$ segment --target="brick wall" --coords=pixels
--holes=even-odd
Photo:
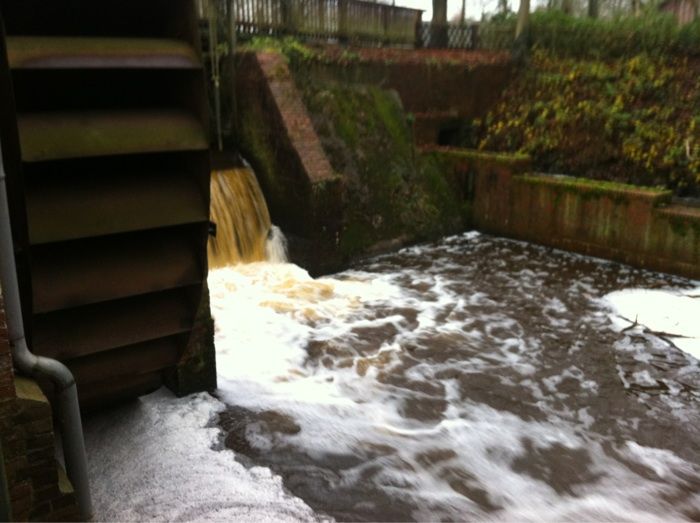
[[[610,183],[603,183],[588,179],[536,174],[529,174],[530,162],[528,157],[482,153],[463,150],[433,148],[426,152],[443,155],[450,164],[448,176],[452,177],[455,187],[471,205],[472,223],[478,230],[617,261],[639,267],[700,279],[700,208],[671,204],[671,191]]]
[[[340,178],[334,173],[285,59],[280,54],[247,52],[237,54],[236,91],[237,95],[236,128],[236,143],[243,156],[251,162],[266,199],[273,223],[281,227],[287,236],[291,261],[303,266],[313,274],[333,272],[342,265],[336,248],[337,236],[340,225]]]
[[[346,52],[339,48],[328,48],[325,52],[325,60],[305,61],[298,66],[297,75],[312,80],[335,80],[343,82],[377,85],[383,88],[397,90],[406,111],[414,115],[415,141],[420,145],[437,144],[440,131],[455,121],[484,116],[495,103],[512,76],[514,66],[508,54],[443,50],[359,49],[352,49],[348,54],[355,56],[349,59],[342,55]]]
[[[70,484],[55,458],[55,443],[51,407],[46,397],[33,380],[14,376],[1,295],[0,296],[0,439],[2,445],[4,465],[9,488],[13,521],[37,520],[66,521],[78,519],[76,501]]]
[[[0,401],[15,397],[14,375],[7,330],[5,319],[4,307],[2,295],[0,295]]]

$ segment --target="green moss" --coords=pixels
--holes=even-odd
[[[520,153],[505,153],[481,151],[464,148],[450,148],[435,153],[456,159],[477,160],[491,162],[508,163],[506,164],[529,162],[530,158],[529,155]]]
[[[240,51],[275,52],[284,56],[288,63],[293,64],[299,64],[320,59],[320,55],[315,50],[292,37],[279,38],[271,37],[255,37],[250,40],[240,47]]]
[[[700,242],[700,219],[695,219],[669,214],[667,216],[669,226],[675,235],[682,237],[685,239],[691,232],[696,242]],[[687,238],[688,241],[691,238]]]
[[[396,93],[373,86],[348,85],[335,82],[306,82],[298,75],[296,80],[302,91],[317,132],[334,170],[342,175],[344,185],[342,223],[339,241],[342,254],[347,258],[360,254],[376,243],[401,237],[415,240],[438,236],[456,229],[462,224],[462,212],[456,195],[449,189],[442,163],[433,158],[424,158],[416,153],[406,115]]]
[[[628,184],[582,178],[564,177],[548,175],[526,174],[517,176],[515,180],[533,185],[547,185],[555,190],[576,193],[585,199],[595,197],[605,196],[617,201],[627,201],[628,197],[644,195],[654,200],[658,203],[669,200],[672,194],[670,191],[659,188],[641,187]]]
[[[243,151],[245,157],[250,159],[258,176],[262,176],[268,187],[277,187],[276,179],[277,167],[274,149],[270,140],[269,134],[264,126],[259,125],[261,115],[250,107],[246,110],[240,112],[238,133],[239,145]]]

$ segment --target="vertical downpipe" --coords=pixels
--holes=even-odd
[[[58,417],[63,443],[63,448],[67,474],[73,486],[82,518],[89,520],[92,516],[92,506],[87,469],[87,461],[76,384],[73,376],[69,369],[57,360],[34,355],[28,348],[25,336],[15,262],[6,184],[6,175],[0,147],[0,281],[4,298],[7,328],[15,366],[24,373],[33,377],[47,377],[54,384],[58,400]]]

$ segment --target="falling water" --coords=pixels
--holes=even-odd
[[[217,240],[210,245],[212,267],[228,266],[209,272],[212,313],[215,317],[219,397],[228,407],[218,418],[226,446],[255,471],[264,466],[281,475],[286,487],[315,510],[342,521],[411,520],[697,520],[700,511],[700,451],[695,436],[700,428],[700,363],[693,355],[700,341],[692,319],[697,318],[698,283],[471,232],[358,263],[352,270],[317,280],[295,264],[285,263],[283,235],[271,223],[261,192],[250,169],[215,173],[212,183],[212,214],[219,226]],[[664,296],[672,313],[656,334],[641,323],[650,319],[626,308],[648,295],[655,307]]]
[[[261,190],[254,173],[249,167],[213,171],[211,178],[211,218],[217,225],[216,237],[211,237],[208,245],[209,265],[211,269],[233,265],[267,260],[278,263],[286,262],[286,241],[280,230],[271,224],[270,216]]]
[[[620,313],[631,321],[612,320],[608,298],[622,306],[628,294],[639,302],[639,288],[651,289],[673,300],[673,322],[659,324],[667,339],[697,344],[692,331],[678,331],[680,318],[697,318],[697,312],[683,316],[680,306],[697,308],[698,283],[474,233],[469,233],[357,263],[352,270],[316,280],[294,264],[253,263],[211,271],[209,281],[216,336],[219,397],[229,408],[220,417],[226,444],[244,464],[267,467],[281,475],[287,488],[319,512],[342,521],[474,520],[560,521],[565,520],[697,520],[700,511],[700,449],[694,436],[700,429],[700,361],[634,323],[637,312]]]

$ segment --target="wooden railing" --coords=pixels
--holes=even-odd
[[[229,14],[239,36],[252,35],[277,35],[284,34],[345,41],[370,42],[385,44],[413,45],[416,41],[421,27],[422,10],[400,7],[361,0],[197,0],[201,18],[207,18],[207,11],[211,4],[226,4],[216,7],[219,12],[225,12]]]
[[[478,32],[479,28],[479,24],[475,23],[463,24],[465,25],[455,24],[448,24],[446,27],[446,39],[439,47],[444,47],[452,49],[477,49],[479,46]],[[430,22],[422,22],[419,34],[420,40],[416,42],[416,46],[427,47],[434,47],[435,43],[431,42],[432,28]]]

